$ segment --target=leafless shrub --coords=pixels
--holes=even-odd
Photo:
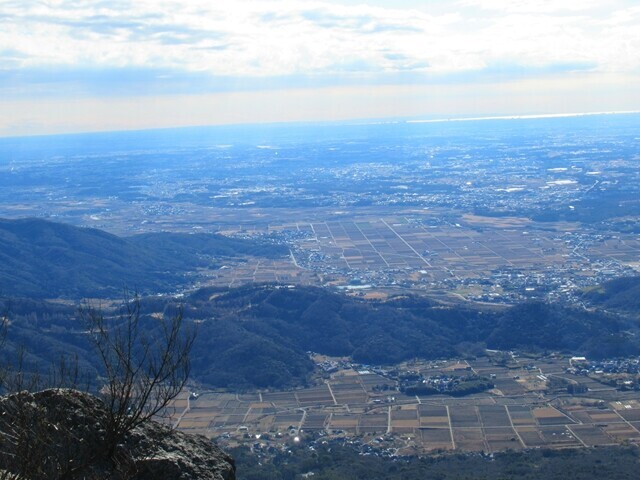
[[[193,330],[186,328],[183,319],[183,311],[180,306],[172,317],[158,320],[151,325],[142,321],[140,298],[136,295],[130,300],[126,294],[122,312],[115,318],[107,319],[100,308],[84,307],[80,313],[87,323],[93,343],[101,360],[104,378],[99,393],[106,405],[108,414],[105,427],[107,448],[112,455],[128,432],[160,413],[183,389],[190,373],[190,361],[189,356],[195,335]]]
[[[108,462],[117,478],[131,478],[136,468],[124,444],[129,432],[164,411],[173,399],[183,390],[190,371],[189,356],[196,332],[185,325],[182,307],[177,308],[174,315],[153,320],[142,316],[139,296],[130,298],[126,295],[119,315],[107,318],[102,309],[86,305],[80,311],[101,365],[100,376],[95,387],[90,389],[91,374],[80,369],[78,355],[64,354],[46,372],[28,362],[26,349],[18,348],[12,364],[0,367],[0,388],[5,392],[22,392],[0,399],[2,406],[0,417],[0,479],[35,479],[74,478],[78,475],[91,480],[91,466],[94,461]],[[51,415],[67,415],[69,412],[57,412],[31,401],[28,392],[48,387],[80,389],[97,393],[106,407],[106,413],[90,421],[97,421],[102,427],[94,440],[99,442],[99,447],[89,450],[85,437],[78,437],[77,426],[64,427],[64,420],[52,420]],[[5,345],[9,316],[0,312],[0,349]],[[46,391],[35,395],[47,395]]]

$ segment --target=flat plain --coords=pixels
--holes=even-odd
[[[461,397],[443,395],[423,396],[407,396],[391,388],[394,382],[385,376],[384,370],[342,369],[333,373],[323,384],[310,388],[279,392],[265,392],[246,395],[208,391],[198,392],[197,399],[185,393],[174,404],[173,422],[181,430],[202,434],[230,445],[239,444],[246,435],[258,439],[266,437],[277,443],[285,443],[295,436],[314,435],[332,437],[361,438],[367,442],[390,448],[399,453],[425,453],[445,450],[469,452],[493,452],[541,447],[556,448],[611,445],[640,442],[640,392],[621,392],[596,382],[599,387],[577,396],[561,391],[550,391],[546,381],[531,379],[564,369],[569,365],[568,358],[546,359],[533,366],[529,360],[522,360],[507,367],[494,364],[484,357],[474,361],[455,360],[404,365],[423,374],[441,374],[471,370],[475,373],[493,376],[497,388],[487,392]],[[588,377],[580,377],[579,381],[592,385]]]

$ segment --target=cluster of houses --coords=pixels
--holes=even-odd
[[[623,390],[640,390],[640,357],[635,357],[615,359],[597,360],[588,360],[584,357],[572,357],[570,360],[570,365],[565,372],[575,375],[587,376],[611,385]]]
[[[572,357],[570,360],[570,366],[565,370],[569,373],[576,375],[603,374],[629,374],[634,375],[640,373],[640,357],[623,358],[619,359],[595,360],[588,360],[584,357]]]

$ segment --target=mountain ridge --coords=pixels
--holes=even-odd
[[[78,227],[42,219],[28,218],[15,220],[0,219],[0,291],[5,295],[20,297],[49,298],[120,297],[125,287],[145,294],[173,292],[176,288],[188,286],[195,277],[194,272],[197,268],[215,266],[221,257],[235,257],[245,255],[276,257],[288,254],[286,248],[261,241],[230,238],[215,234],[152,233],[129,237],[120,237],[97,229]]]

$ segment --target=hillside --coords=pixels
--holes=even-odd
[[[305,382],[305,373],[312,368],[306,351],[338,356],[350,356],[357,362],[369,364],[391,364],[416,357],[430,359],[478,354],[485,348],[518,349],[533,351],[558,351],[587,355],[594,358],[640,353],[640,343],[630,331],[638,328],[615,316],[541,303],[524,303],[500,313],[489,313],[461,307],[445,307],[421,298],[404,297],[383,302],[364,301],[318,288],[281,288],[270,286],[254,286],[225,291],[210,289],[200,290],[187,299],[185,315],[202,321],[194,349],[194,374],[204,383],[233,387],[289,386]]]
[[[199,267],[215,265],[219,257],[230,257],[249,254],[274,257],[286,254],[286,250],[279,246],[210,234],[172,234],[166,233],[148,234],[123,238],[95,229],[81,228],[39,219],[0,220],[0,291],[5,295],[20,297],[53,298],[60,297],[72,298],[121,296],[124,286],[145,293],[168,292],[189,284],[193,277],[192,272]]]
[[[638,325],[619,316],[535,302],[521,304],[500,313],[440,305],[419,297],[392,298],[384,302],[366,301],[319,288],[305,287],[287,288],[265,285],[227,289],[203,288],[184,299],[185,320],[198,322],[198,334],[192,350],[192,378],[207,385],[240,389],[293,387],[306,384],[313,367],[307,351],[337,356],[350,356],[357,362],[368,364],[392,364],[416,357],[430,359],[482,354],[485,348],[533,351],[557,351],[601,358],[640,354]],[[10,311],[11,322],[8,340],[0,355],[8,360],[15,358],[21,344],[27,347],[29,365],[47,365],[64,354],[77,354],[84,370],[95,370],[83,326],[74,308],[30,300],[13,300],[10,305],[0,303],[0,309]],[[164,297],[147,297],[142,300],[143,321],[151,328],[157,324],[157,317],[171,311],[171,301]]]
[[[640,312],[640,276],[634,277],[625,277],[616,279],[606,282],[599,286],[585,291],[583,297],[589,302],[593,304],[604,308],[629,312]]]

